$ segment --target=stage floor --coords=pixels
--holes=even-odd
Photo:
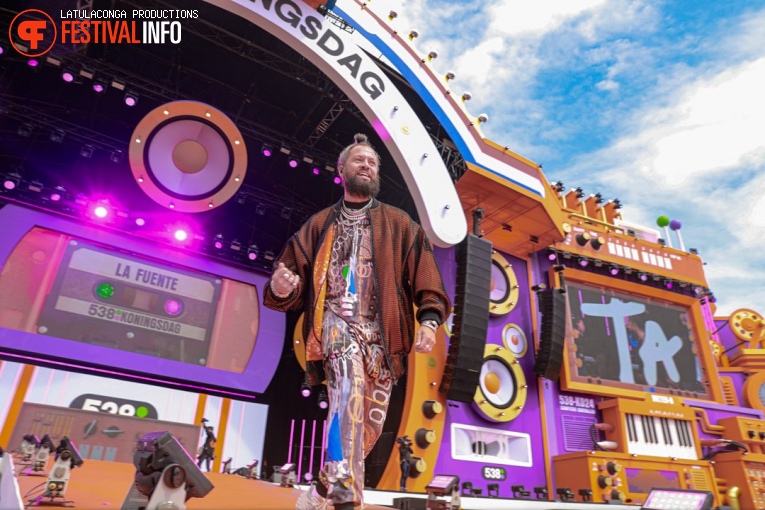
[[[215,487],[205,498],[195,498],[188,501],[187,506],[190,510],[199,509],[219,510],[223,508],[234,510],[288,510],[293,507],[303,488],[282,488],[275,484],[256,480],[249,480],[239,476],[216,473],[205,473]],[[66,507],[82,509],[119,509],[132,483],[135,471],[133,464],[90,460],[86,460],[82,467],[73,469],[65,499],[73,501]],[[593,509],[598,507],[592,503],[503,499],[497,498],[463,498],[461,507],[465,510],[511,510]],[[406,497],[425,500],[427,495],[371,490],[365,490],[366,510],[382,510],[393,507],[395,498]],[[47,481],[47,476],[22,475],[17,478],[22,497],[25,504],[41,491],[43,483]],[[634,510],[635,506],[619,505],[607,505],[608,509]],[[424,508],[424,500],[419,505],[412,504],[409,508]],[[17,473],[21,466],[16,466]]]

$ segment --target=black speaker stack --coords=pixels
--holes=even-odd
[[[492,243],[473,234],[469,234],[457,247],[457,275],[453,327],[446,365],[439,390],[450,400],[468,403],[472,402],[479,380],[489,322],[492,256]]]
[[[566,294],[562,293],[557,289],[548,289],[537,293],[540,311],[542,315],[540,333],[540,343],[534,368],[534,372],[540,377],[554,381],[558,380],[564,359],[564,345],[566,329]]]

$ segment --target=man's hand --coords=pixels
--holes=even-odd
[[[280,295],[288,295],[297,287],[300,280],[299,276],[290,271],[283,263],[279,263],[277,268],[272,275],[272,279],[271,290]]]
[[[432,328],[424,326],[420,326],[414,346],[415,351],[419,353],[429,353],[435,344],[436,340],[436,332]]]

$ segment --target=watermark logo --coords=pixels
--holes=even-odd
[[[57,33],[56,25],[50,15],[38,9],[28,9],[19,13],[12,21],[9,30],[9,39],[14,48],[21,54],[28,57],[39,57],[51,50],[56,41]],[[15,38],[28,44],[28,48],[18,45],[14,42]]]

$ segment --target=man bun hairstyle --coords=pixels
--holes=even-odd
[[[343,149],[340,154],[338,160],[337,167],[339,172],[341,172],[348,155],[353,148],[360,145],[368,147],[373,150],[377,158],[378,168],[380,164],[380,156],[372,145],[368,140],[367,134],[362,133],[358,133],[354,135],[354,142]]]

